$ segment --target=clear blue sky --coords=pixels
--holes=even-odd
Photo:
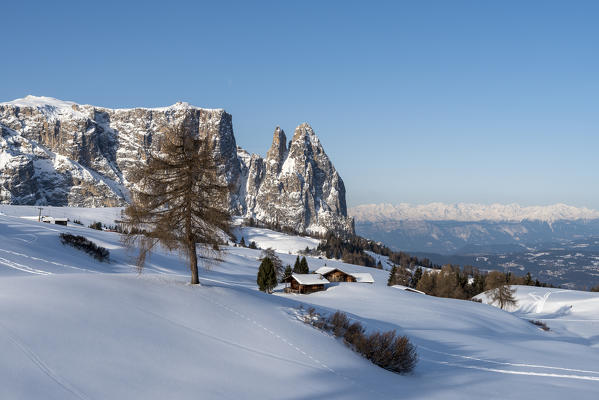
[[[33,94],[111,107],[161,106],[184,100],[198,106],[224,108],[232,114],[238,145],[265,156],[276,124],[282,126],[290,136],[297,125],[305,120],[313,126],[346,184],[349,205],[376,202],[517,202],[523,205],[561,203],[599,208],[599,1],[470,1],[356,2],[177,2],[47,2],[5,2],[2,11],[2,61],[0,65],[0,102]]]

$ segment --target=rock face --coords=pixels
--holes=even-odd
[[[233,131],[231,115],[220,109],[202,109],[183,103],[161,108],[110,109],[61,101],[50,98],[29,96],[23,99],[0,104],[0,203],[11,204],[100,207],[125,205],[129,198],[127,175],[132,167],[144,161],[150,152],[159,150],[160,138],[165,129],[178,123],[187,123],[195,134],[210,141],[214,153],[217,158],[221,179],[231,187],[229,205],[232,214],[308,233],[322,233],[333,231],[343,234],[353,233],[353,220],[347,217],[344,184],[323,149],[312,128],[306,124],[299,125],[288,148],[284,131],[277,127],[274,134],[273,143],[265,159],[237,147]]]

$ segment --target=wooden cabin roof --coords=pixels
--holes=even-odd
[[[331,283],[325,278],[319,274],[299,274],[293,273],[291,277],[297,282],[302,285],[317,285]]]

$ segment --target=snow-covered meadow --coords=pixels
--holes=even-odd
[[[193,398],[386,399],[481,399],[563,398],[596,399],[599,395],[599,294],[551,289],[518,287],[519,308],[508,312],[486,304],[432,297],[386,286],[388,272],[344,264],[339,261],[307,257],[311,271],[323,266],[340,267],[349,272],[369,272],[374,276],[375,284],[336,283],[325,291],[306,295],[282,294],[267,295],[257,290],[255,280],[261,251],[229,246],[223,262],[200,271],[201,286],[189,287],[187,265],[175,254],[155,253],[140,276],[133,266],[134,253],[126,252],[117,233],[97,231],[80,226],[55,226],[20,217],[35,217],[37,209],[2,206],[0,219],[0,399],[189,399]],[[342,310],[369,329],[395,329],[416,344],[420,360],[412,375],[396,375],[373,365],[335,339],[297,320],[299,305],[324,313]],[[260,246],[277,248],[284,263],[293,264],[298,250],[318,245],[312,239],[295,237],[257,228],[239,228],[247,243],[253,240]],[[58,236],[62,231],[82,235],[110,250],[110,263],[101,263],[79,251],[61,244]],[[64,209],[64,216],[80,219],[84,225],[99,220],[109,226],[120,212],[100,209]],[[526,319],[544,320],[552,330],[544,332]]]

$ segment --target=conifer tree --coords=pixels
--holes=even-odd
[[[395,277],[397,270],[397,268],[394,264],[390,272],[387,284],[388,286],[392,286],[396,284],[395,281]]]
[[[412,275],[411,274],[409,270],[402,266],[401,265],[398,269],[397,267],[396,273],[395,284],[403,285],[404,286],[409,287],[411,280]]]
[[[128,247],[138,246],[140,250],[137,260],[137,267],[141,273],[145,260],[153,248],[159,244],[172,251],[177,250],[182,252],[188,260],[191,274],[191,284],[198,284],[198,249],[207,256],[218,254],[219,232],[229,230],[230,218],[227,205],[229,190],[228,186],[220,182],[216,163],[209,141],[200,139],[187,120],[166,132],[159,140],[160,152],[150,154],[146,164],[133,170],[127,178],[132,183],[131,196],[131,204],[125,209],[123,225],[129,233],[123,236],[123,242]],[[142,231],[143,235],[135,234]]]
[[[244,237],[242,235],[242,237],[239,244],[243,247],[246,247],[246,245]]]
[[[277,283],[276,273],[274,266],[272,262],[269,258],[263,258],[258,270],[257,279],[257,283],[260,290],[268,293],[272,293],[272,290],[276,287]]]
[[[301,261],[300,262],[300,268],[301,274],[308,274],[309,272],[309,267],[307,261],[305,257],[302,257]]]
[[[284,282],[289,278],[291,277],[293,272],[291,266],[289,265],[287,265],[284,271],[283,276],[281,280],[283,282]]]
[[[294,266],[293,271],[295,273],[301,273],[301,265],[299,256],[297,256]]]
[[[489,296],[492,303],[497,302],[502,310],[508,306],[514,306],[518,303],[514,296],[516,290],[511,288],[511,286],[506,284],[506,275],[498,271],[491,271],[486,278],[486,287],[489,292]]]
[[[262,250],[261,254],[262,258],[269,258],[273,264],[277,277],[282,277],[283,273],[283,265],[281,260],[276,254],[276,253],[273,248],[269,247],[270,248],[264,249]]]
[[[417,285],[421,277],[422,277],[423,271],[421,267],[417,267],[413,274],[410,285],[411,288],[416,288]]]

